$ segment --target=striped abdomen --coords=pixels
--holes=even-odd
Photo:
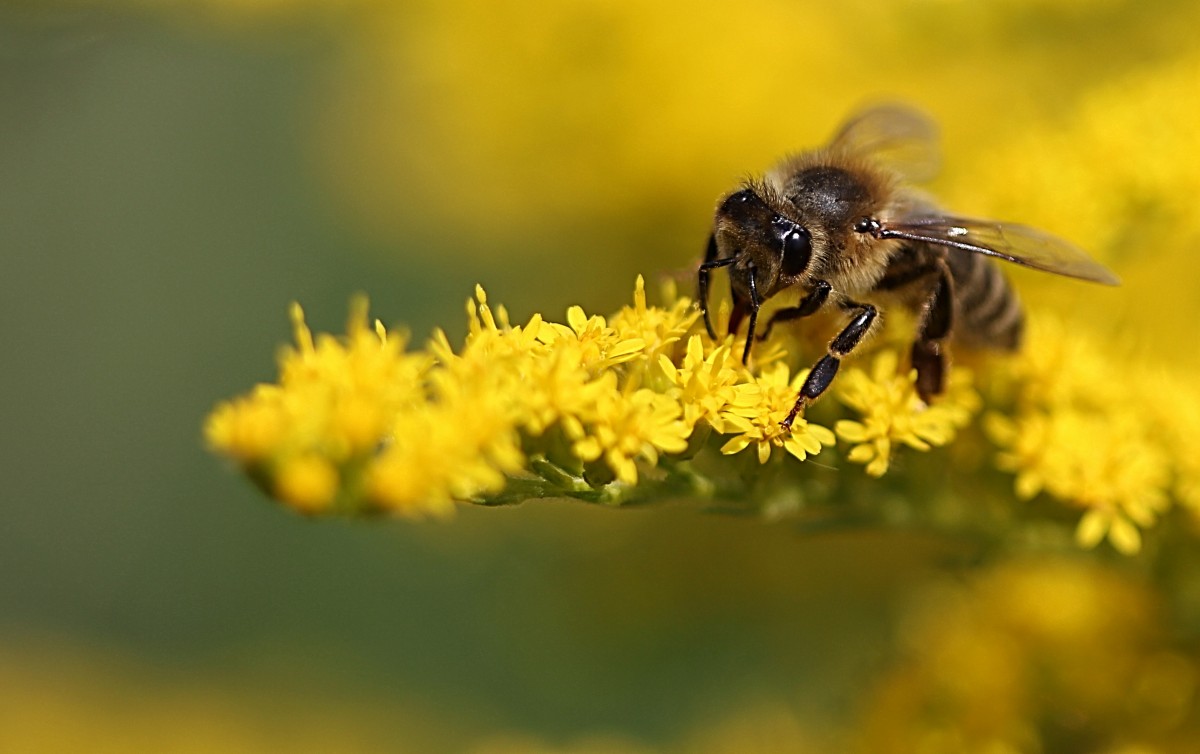
[[[1024,324],[1023,310],[1017,295],[997,264],[983,255],[951,250],[944,254],[954,282],[955,315],[953,338],[957,341],[972,347],[1012,350],[1019,346]]]

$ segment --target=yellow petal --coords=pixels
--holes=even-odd
[[[588,320],[582,308],[576,305],[568,308],[567,315],[568,324],[576,334],[582,333],[586,328]]]
[[[1118,551],[1126,555],[1133,555],[1141,550],[1141,536],[1137,527],[1125,517],[1119,515],[1114,517],[1108,533],[1109,540]]]
[[[860,443],[865,442],[869,439],[865,425],[856,421],[842,420],[835,423],[836,434],[845,440],[852,443]]]
[[[853,447],[847,455],[848,460],[855,463],[865,463],[875,458],[877,454],[874,446],[870,444],[861,444]]]
[[[1101,541],[1109,530],[1111,515],[1105,511],[1096,509],[1091,509],[1084,514],[1076,528],[1075,537],[1077,544],[1081,547],[1089,549],[1093,548]]]
[[[881,455],[866,466],[866,473],[871,476],[880,477],[888,470],[889,464],[889,460],[887,456]]]
[[[739,435],[729,440],[721,449],[721,453],[728,455],[737,453],[745,449],[750,443],[750,439],[743,435]]]

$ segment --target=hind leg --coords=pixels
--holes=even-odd
[[[953,280],[948,267],[944,261],[939,263],[936,277],[920,310],[916,336],[911,353],[911,362],[917,373],[916,386],[919,396],[927,403],[944,391],[947,366],[946,342],[951,331],[954,317]]]

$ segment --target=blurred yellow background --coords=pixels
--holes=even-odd
[[[800,537],[786,526],[671,510],[614,512],[572,505],[465,511],[451,524],[311,523],[272,507],[200,448],[199,421],[214,402],[273,376],[272,349],[287,338],[286,303],[301,300],[315,328],[338,329],[352,293],[366,291],[375,314],[424,338],[436,324],[461,335],[463,302],[479,281],[521,321],[535,310],[558,316],[570,303],[607,313],[625,301],[636,273],[682,272],[699,258],[717,196],[783,154],[822,142],[852,108],[876,99],[909,100],[942,123],[947,155],[936,189],[956,211],[1034,223],[1088,246],[1127,280],[1118,293],[1020,274],[1025,296],[1164,364],[1200,365],[1190,321],[1197,313],[1197,217],[1200,61],[1193,39],[1200,8],[1189,0],[985,3],[948,0],[692,3],[250,0],[19,2],[0,2],[0,342],[0,479],[0,750],[9,751],[397,751],[738,751],[763,734],[773,750],[824,751],[851,719],[886,720],[887,704],[863,711],[904,679],[884,672],[910,598],[943,566],[968,563],[976,554],[957,544],[906,535],[852,532]]]

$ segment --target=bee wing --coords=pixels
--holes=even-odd
[[[937,125],[918,110],[899,104],[882,104],[862,111],[843,124],[830,143],[832,149],[876,160],[895,170],[910,181],[922,182],[935,176],[940,166],[940,154]]]
[[[881,226],[880,237],[906,239],[995,257],[1043,271],[1109,285],[1120,285],[1120,279],[1104,266],[1090,257],[1085,251],[1064,240],[1039,230],[1018,224],[940,215],[912,215]]]

